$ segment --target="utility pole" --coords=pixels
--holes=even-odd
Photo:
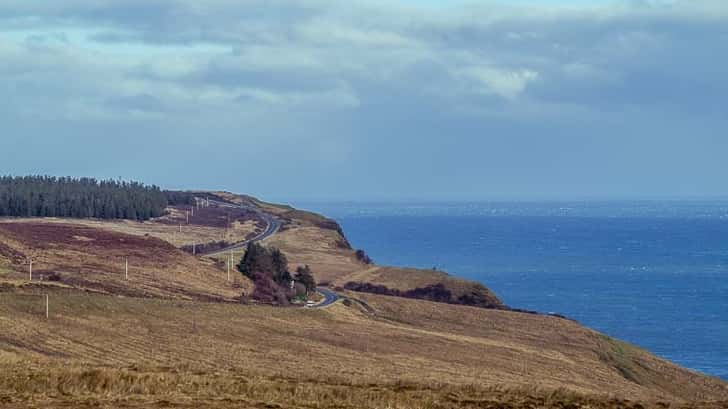
[[[189,211],[186,211],[186,223],[189,224],[189,215],[190,217]]]
[[[192,254],[195,255],[196,253],[196,243],[193,243],[192,250]]]
[[[125,260],[125,279],[128,280],[128,256]]]
[[[49,296],[50,295],[46,294],[46,317],[48,320],[49,316]]]
[[[230,263],[230,268],[232,269],[234,266],[234,250],[231,249],[230,252],[230,259],[229,257]],[[230,281],[230,276],[228,276],[228,281]]]
[[[229,283],[230,281],[230,277],[232,261],[232,258],[228,258],[227,266],[227,279]]]
[[[32,274],[33,262],[32,258],[30,259],[29,260],[29,281],[32,281]]]

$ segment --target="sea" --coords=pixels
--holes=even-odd
[[[601,332],[637,345],[685,367],[728,380],[728,201],[641,201],[637,202],[584,202],[508,203],[504,202],[446,203],[294,203],[298,207],[318,212],[338,221],[354,247],[364,249],[377,264],[440,269],[459,277],[478,281],[491,288],[508,306],[564,315]]]

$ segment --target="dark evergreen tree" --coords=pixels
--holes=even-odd
[[[288,269],[288,262],[286,257],[278,248],[273,248],[271,251],[271,259],[273,267],[273,280],[280,285],[285,286],[289,285],[292,279],[292,277]]]
[[[271,261],[267,249],[255,242],[248,243],[248,245],[244,255],[237,267],[240,272],[247,277],[255,281],[254,274],[257,273],[264,273],[272,276],[273,272],[272,262]]]
[[[164,193],[169,205],[173,206],[184,205],[195,205],[195,197],[199,197],[201,195],[196,195],[195,193],[183,191],[173,191],[165,190]]]
[[[165,194],[156,186],[149,186],[136,182],[105,180],[99,181],[92,178],[82,178],[39,176],[27,176],[23,177],[5,176],[0,178],[0,216],[31,217],[56,217],[146,220],[150,218],[162,216],[168,203]]]
[[[309,266],[305,265],[304,267],[298,267],[294,278],[296,282],[303,284],[308,292],[313,292],[316,288],[316,282],[313,276],[313,274]]]

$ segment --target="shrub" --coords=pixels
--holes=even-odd
[[[362,263],[368,265],[373,263],[373,260],[368,256],[364,250],[358,249],[360,250],[356,250],[355,255],[357,260]]]
[[[486,308],[502,309],[507,308],[500,304],[493,302],[488,296],[485,288],[481,286],[470,292],[459,296],[460,297],[454,297],[451,290],[441,283],[433,284],[404,291],[389,288],[383,285],[361,282],[347,282],[344,287],[346,290],[383,295],[426,300],[443,303],[465,305]],[[483,291],[478,291],[482,288]]]
[[[59,273],[55,272],[51,272],[47,277],[47,281],[57,282],[61,281],[61,276]]]
[[[256,273],[254,278],[255,286],[252,294],[252,298],[261,302],[280,305],[288,305],[289,303],[288,294],[268,276],[264,274],[260,274]]]

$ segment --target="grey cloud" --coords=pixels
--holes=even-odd
[[[531,188],[537,191],[552,181],[559,190],[571,183],[582,188],[595,181],[607,184],[610,173],[625,181],[640,171],[641,161],[656,146],[664,150],[654,166],[679,180],[701,179],[699,172],[724,170],[713,153],[727,147],[715,137],[724,131],[728,64],[728,6],[723,1],[683,1],[668,7],[642,3],[573,10],[556,8],[496,5],[430,10],[387,3],[263,0],[146,0],[37,2],[7,0],[0,4],[0,90],[4,93],[0,115],[8,128],[14,126],[30,139],[41,141],[45,134],[67,137],[80,128],[85,137],[132,134],[163,150],[162,135],[175,135],[175,155],[190,162],[201,152],[214,157],[221,143],[232,148],[225,153],[264,169],[263,158],[275,155],[282,160],[269,179],[297,175],[296,184],[280,188],[304,193],[307,180],[319,179],[335,193],[363,183],[371,191],[396,194],[410,182],[415,193],[432,187],[467,193],[485,183],[506,193]],[[683,177],[669,166],[685,151],[708,158]],[[418,174],[431,174],[435,168],[442,172],[428,180],[412,183]],[[585,169],[581,175],[569,174],[573,168]],[[310,168],[297,174],[298,162]],[[681,135],[695,133],[691,141]],[[709,190],[709,177],[701,186]]]
[[[136,94],[138,95],[121,96],[110,98],[105,101],[107,105],[115,109],[120,109],[128,111],[147,112],[151,113],[164,111],[165,109],[163,102],[151,95],[147,94]]]
[[[184,80],[205,84],[212,84],[223,87],[234,88],[238,87],[267,89],[273,92],[285,92],[289,91],[312,92],[336,88],[336,79],[329,76],[319,70],[308,68],[294,67],[256,67],[253,61],[247,64],[245,60],[232,60],[224,59],[220,61],[213,61],[203,69],[188,76]]]
[[[90,39],[100,42],[141,42],[162,44],[212,42],[231,44],[248,41],[264,41],[264,37],[256,36],[262,31],[274,30],[278,36],[299,21],[311,18],[325,10],[326,2],[313,0],[292,1],[274,0],[213,0],[202,2],[187,0],[114,0],[103,2],[88,0],[70,0],[62,2],[28,2],[20,0],[10,0],[0,5],[0,27],[12,28],[85,27],[103,29],[102,33],[91,35]]]
[[[11,18],[48,22],[61,21],[98,29],[87,38],[100,44],[137,43],[157,47],[175,43],[191,45],[198,43],[226,45],[237,52],[199,61],[199,67],[189,74],[172,78],[158,76],[157,80],[175,82],[181,87],[217,86],[259,88],[272,92],[320,92],[342,86],[361,90],[360,82],[382,81],[382,92],[394,86],[393,79],[402,79],[404,72],[413,72],[428,64],[441,70],[437,76],[415,75],[420,82],[410,87],[427,89],[446,99],[458,93],[468,106],[482,100],[524,97],[534,101],[600,106],[635,102],[655,104],[706,97],[714,101],[725,89],[712,85],[726,68],[728,57],[721,57],[728,19],[722,14],[685,13],[687,2],[661,7],[639,2],[627,7],[578,11],[552,11],[543,17],[525,7],[480,6],[441,13],[418,11],[416,20],[387,13],[387,7],[352,3],[348,8],[331,1],[238,1],[219,0],[201,3],[186,0],[116,1],[101,4],[87,0],[74,0],[60,4],[12,2],[3,6]],[[703,8],[712,11],[721,7],[717,2],[702,1]],[[299,64],[302,58],[314,64]],[[286,60],[285,53],[296,53]]]

